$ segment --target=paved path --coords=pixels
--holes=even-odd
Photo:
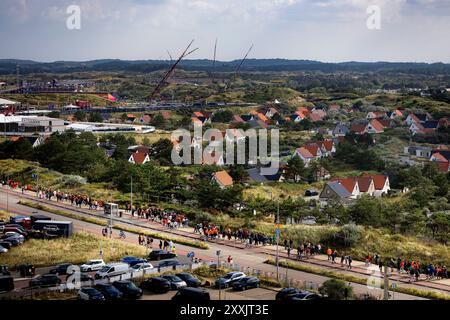
[[[243,266],[250,266],[263,272],[267,272],[276,273],[276,267],[263,263],[269,255],[273,256],[273,252],[269,249],[260,247],[242,250],[243,245],[238,243],[234,245],[224,245],[224,243],[210,243],[210,248],[206,250],[195,249],[196,256],[205,261],[216,261],[217,258],[215,254],[217,250],[221,250],[225,260],[229,254],[233,256],[235,262]],[[47,215],[55,219],[61,219],[61,216],[39,210],[16,204],[20,198],[29,199],[30,195],[23,195],[19,192],[9,193],[9,206],[10,210],[18,214],[30,215],[34,212]],[[146,221],[130,221],[124,217],[128,221],[124,222],[117,220],[114,222],[119,225],[132,224],[146,229],[159,230],[164,234],[176,234],[181,236],[181,233],[189,234],[189,238],[197,238],[200,236],[191,234],[187,231],[177,230],[164,230],[160,224],[151,224]],[[289,273],[289,277],[297,280],[314,283],[319,285],[329,278],[326,277],[294,270],[282,269],[280,273]],[[102,227],[91,223],[87,223],[76,219],[65,218],[64,220],[72,221],[76,230],[83,230],[97,234],[101,234]],[[68,206],[67,210],[83,215],[89,214],[96,215],[101,215],[101,212],[93,213],[85,213],[87,210],[79,210],[65,204],[40,200],[30,197],[35,201],[44,202],[50,207],[58,208],[60,209]],[[370,293],[379,296],[383,293],[378,289],[371,289],[364,285],[352,283],[355,292],[359,294],[366,293]],[[191,247],[177,244],[177,253],[183,256],[194,249]],[[0,209],[6,209],[6,195],[4,190],[0,190]],[[419,299],[410,295],[395,293],[395,299]],[[125,241],[137,243],[137,234],[127,233],[127,237]],[[415,284],[405,284],[404,286],[424,288]],[[312,262],[300,262],[300,264],[310,265]],[[335,268],[329,265],[321,268],[333,269]],[[270,250],[270,254],[263,251],[265,250]],[[369,278],[367,274],[361,278]],[[345,274],[349,271],[341,271]]]

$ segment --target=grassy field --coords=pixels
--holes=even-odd
[[[38,267],[54,265],[60,263],[68,262],[76,264],[81,264],[91,259],[99,258],[100,249],[103,249],[103,257],[105,261],[116,261],[127,255],[145,257],[147,253],[146,247],[136,245],[113,239],[106,238],[82,231],[75,233],[71,238],[60,238],[52,240],[31,239],[27,241],[22,245],[14,248],[7,253],[1,256],[2,263],[13,267],[16,265],[24,263],[30,263]],[[0,218],[6,221],[15,214],[3,211],[0,211]]]
[[[145,257],[147,253],[147,249],[145,247],[127,243],[122,241],[101,237],[85,232],[75,232],[71,238],[61,238],[50,240],[31,239],[27,241],[22,245],[14,248],[4,255],[2,255],[2,263],[6,264],[12,267],[22,263],[30,263],[38,267],[47,266],[68,262],[76,264],[81,264],[91,259],[95,259],[100,258],[99,252],[103,249],[103,257],[105,261],[117,261],[124,257],[129,255],[141,257]]]
[[[183,238],[167,236],[159,233],[151,232],[146,230],[125,226],[119,225],[115,225],[113,228],[117,230],[121,230],[132,233],[136,234],[140,234],[163,240],[170,240],[176,243],[202,249],[207,249],[210,247],[206,243],[199,241],[192,240],[188,240]],[[34,202],[20,200],[19,204],[40,210],[49,212],[63,216],[103,226],[107,226],[106,219],[97,218],[89,216],[82,216],[66,211],[51,208]]]

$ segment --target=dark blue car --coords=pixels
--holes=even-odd
[[[131,267],[139,263],[143,263],[148,261],[145,259],[132,256],[126,256],[128,257],[124,257],[121,261],[130,265],[130,267]]]

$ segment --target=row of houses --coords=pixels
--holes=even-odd
[[[319,201],[322,206],[335,202],[340,203],[343,205],[348,205],[351,201],[359,198],[364,195],[379,197],[388,193],[390,189],[389,177],[386,175],[377,174],[373,175],[369,174],[365,174],[358,177],[352,177],[333,179],[326,184],[319,195]]]
[[[421,134],[431,134],[437,131],[441,127],[448,127],[450,124],[450,118],[442,118],[438,120],[433,119],[430,114],[426,113],[424,114],[412,113],[408,115],[405,121],[408,126],[410,131],[412,135]]]
[[[306,143],[305,145],[301,147],[296,149],[293,156],[297,156],[301,158],[305,164],[305,167],[308,167],[311,161],[321,160],[320,159],[332,156],[336,151],[335,141],[328,139],[321,141],[315,141]]]

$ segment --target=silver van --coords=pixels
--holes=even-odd
[[[106,279],[127,273],[129,270],[129,265],[125,263],[121,263],[119,262],[117,263],[111,263],[104,266],[98,271],[96,272],[95,277],[97,279]]]

